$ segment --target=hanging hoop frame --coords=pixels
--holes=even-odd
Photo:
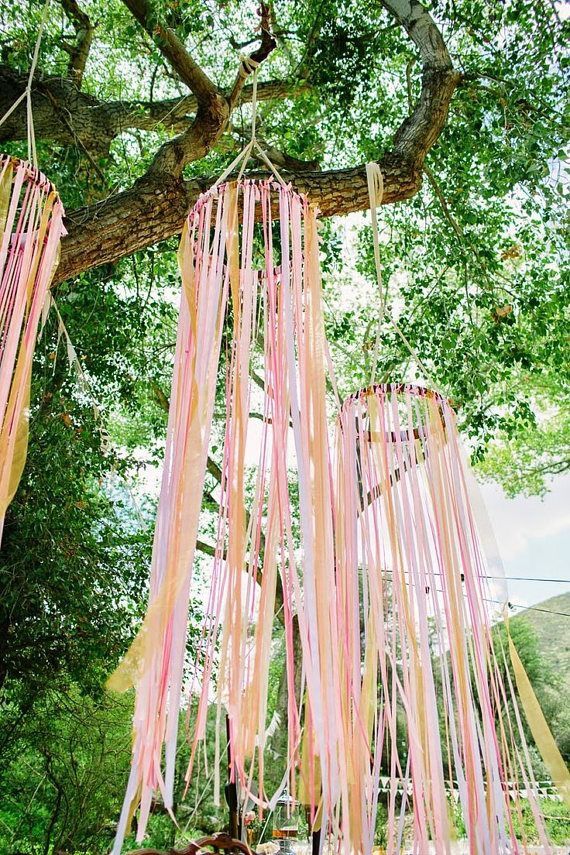
[[[444,406],[450,403],[443,394],[430,388],[410,383],[397,383],[393,384],[379,383],[373,383],[354,392],[342,403],[342,409],[350,407],[354,401],[365,401],[368,397],[376,395],[387,396],[394,394],[400,395],[409,394],[420,400],[433,399],[437,401],[443,429],[446,429],[445,423]],[[409,428],[403,428],[401,432],[402,441],[408,441],[412,438],[409,434]],[[422,438],[420,427],[413,427],[412,434],[414,439],[418,440]],[[375,441],[373,438],[369,437],[370,441]],[[396,441],[395,436],[392,441]]]
[[[338,646],[333,624],[321,622],[322,663],[316,650],[317,608],[332,597],[333,558],[321,563],[326,533],[332,531],[324,362],[324,336],[316,210],[307,199],[277,178],[228,180],[225,175],[199,199],[189,215],[182,235],[179,257],[183,286],[165,462],[153,556],[150,605],[138,637],[108,684],[116,690],[137,686],[136,727],[132,769],[113,851],[118,854],[129,818],[140,798],[139,837],[143,834],[154,790],[160,788],[166,808],[171,806],[189,591],[217,378],[222,331],[229,299],[232,305],[232,339],[227,351],[226,412],[220,508],[207,619],[195,669],[203,675],[191,745],[191,768],[199,742],[204,739],[211,675],[219,652],[218,681],[214,690],[221,722],[221,702],[229,704],[232,775],[253,800],[263,806],[274,803],[263,792],[263,758],[270,652],[278,578],[287,639],[290,730],[287,771],[282,784],[293,790],[300,743],[300,713],[294,687],[292,615],[297,612],[304,651],[307,685],[320,731],[320,755],[327,764],[325,733],[336,725],[323,714],[332,701],[333,689],[325,675],[332,668],[328,658]],[[257,338],[258,323],[263,325],[265,388],[256,490],[251,508],[245,492],[246,470],[245,450],[250,424],[251,385],[250,362]],[[297,457],[305,559],[302,570],[305,599],[301,594],[301,568],[291,540],[293,514],[287,460],[288,443]],[[259,771],[257,795],[250,791],[254,765]],[[245,656],[243,639],[250,638],[255,651]],[[215,793],[220,790],[219,763],[215,760]],[[260,229],[261,247],[253,246],[256,227]],[[250,618],[260,603],[254,631]],[[163,744],[166,760],[164,775],[160,763]],[[330,807],[336,802],[332,792],[326,799]],[[311,483],[316,479],[322,502]],[[248,158],[248,146],[239,157]]]

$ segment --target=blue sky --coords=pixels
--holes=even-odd
[[[481,490],[498,543],[507,578],[514,576],[536,577],[541,579],[554,578],[570,579],[570,474],[553,479],[550,491],[543,499],[536,497],[506,498],[501,488],[495,484],[482,484]],[[511,580],[508,584],[509,600],[522,605],[530,605],[560,594],[570,590],[570,581],[562,584]]]

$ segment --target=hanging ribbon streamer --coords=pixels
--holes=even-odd
[[[227,383],[227,410],[218,532],[205,639],[196,670],[202,684],[194,734],[194,751],[198,740],[205,737],[206,712],[211,694],[207,685],[217,657],[218,628],[222,628],[217,684],[218,703],[226,704],[230,722],[230,742],[235,775],[246,790],[253,774],[246,761],[257,760],[258,802],[266,803],[263,768],[266,727],[268,679],[277,579],[283,608],[289,688],[289,764],[293,768],[299,741],[299,713],[296,702],[292,619],[296,611],[304,653],[309,697],[325,732],[331,727],[321,712],[332,700],[333,687],[327,688],[323,681],[335,649],[332,571],[332,531],[324,369],[321,355],[324,339],[315,214],[304,198],[275,183],[245,183],[236,189],[243,199],[241,270],[237,268],[238,243],[230,240],[228,264],[234,310],[234,329]],[[255,441],[258,448],[253,504],[245,514],[245,450],[251,430],[250,409],[252,396],[249,366],[257,301],[262,305],[265,378],[261,434]],[[303,574],[295,553],[291,489],[288,456],[296,455],[302,516]],[[251,268],[255,220],[261,220],[265,261],[262,273]],[[280,267],[276,268],[272,238],[274,231],[272,207],[279,209]],[[329,614],[325,626],[316,611],[321,607]],[[320,748],[327,755],[326,735]]]
[[[27,107],[28,163],[6,155],[0,155],[0,542],[7,508],[15,493],[25,465],[28,440],[31,372],[38,327],[47,303],[48,291],[58,262],[61,237],[66,233],[63,223],[63,207],[54,187],[38,169],[31,97],[33,79],[38,59],[42,35],[48,16],[49,4],[47,0],[43,9],[26,88],[22,94],[0,120],[1,125],[25,98]]]
[[[66,233],[63,224],[63,206],[53,186],[44,175],[28,163],[1,154],[0,159],[0,537],[6,510],[15,493],[25,464],[28,436],[31,372],[38,326],[58,260],[60,239]]]
[[[445,397],[431,391],[404,384],[372,386],[348,398],[337,423],[335,482],[336,487],[335,534],[338,634],[343,643],[338,661],[344,741],[342,777],[348,781],[347,803],[343,808],[343,833],[355,853],[370,853],[373,840],[379,777],[385,778],[388,791],[388,853],[398,852],[401,822],[396,796],[402,779],[409,779],[413,803],[414,852],[427,852],[433,840],[437,852],[450,852],[452,833],[448,812],[448,791],[457,792],[471,849],[477,855],[518,851],[511,815],[513,808],[505,783],[509,775],[525,784],[532,779],[532,769],[503,734],[503,720],[508,716],[507,697],[495,654],[486,602],[488,596],[485,560],[470,502],[470,492],[453,413]],[[535,820],[545,840],[544,824],[535,800]],[[371,692],[376,659],[380,682],[378,692]],[[406,738],[401,737],[402,717],[405,721]]]
[[[144,833],[154,791],[160,789],[166,808],[172,810],[178,718],[186,642],[189,593],[204,482],[228,283],[221,263],[225,246],[220,232],[228,227],[226,220],[212,220],[212,205],[204,205],[200,217],[188,219],[178,252],[183,283],[165,457],[152,560],[149,606],[144,622],[127,655],[109,681],[110,689],[121,691],[136,685],[135,728],[132,769],[113,851],[120,852],[122,840],[135,808],[140,802],[139,837]],[[165,742],[166,746],[166,770],[164,778],[161,769],[162,748]],[[216,233],[212,243],[211,232],[215,225]]]
[[[510,633],[508,615],[505,621],[508,637],[509,651],[519,697],[534,740],[554,784],[566,803],[570,808],[570,774],[547,723],[539,703]]]

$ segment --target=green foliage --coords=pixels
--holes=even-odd
[[[499,481],[508,497],[519,494],[534,495],[544,495],[548,489],[549,481],[553,476],[567,471],[570,465],[570,423],[568,419],[569,405],[567,391],[556,382],[545,394],[542,390],[537,390],[535,398],[542,416],[530,423],[524,431],[501,432],[497,438],[491,442],[484,458],[478,466],[479,473],[485,478]]]
[[[21,851],[43,853],[64,851],[98,853],[108,852],[114,832],[113,819],[120,808],[130,757],[132,704],[130,698],[104,697],[96,701],[82,693],[75,684],[48,690],[35,707],[35,714],[18,727],[17,738],[9,757],[3,760],[3,774],[0,779],[0,850],[7,853]]]
[[[555,736],[559,748],[566,762],[570,762],[570,694],[564,672],[557,668],[542,635],[541,643],[536,629],[526,616],[518,616],[510,620],[510,633],[518,653],[552,732]],[[513,687],[515,682],[510,663],[506,630],[502,623],[494,627],[494,642],[497,656],[500,663],[503,655],[509,664],[510,678]],[[548,773],[536,751],[535,769],[538,779],[543,780],[548,778]],[[534,744],[530,729],[526,728],[526,738],[530,746]],[[507,686],[506,674],[502,674]]]

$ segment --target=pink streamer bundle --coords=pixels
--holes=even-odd
[[[233,328],[227,379],[227,407],[219,521],[209,606],[199,664],[202,688],[194,731],[193,757],[197,742],[203,737],[219,626],[223,629],[217,684],[218,699],[226,704],[230,717],[232,766],[246,790],[257,759],[260,801],[264,803],[263,768],[269,663],[278,579],[285,626],[289,696],[289,768],[293,788],[300,737],[300,718],[295,695],[293,657],[293,613],[297,614],[312,717],[318,731],[319,755],[326,784],[338,788],[338,761],[336,757],[336,717],[328,714],[340,693],[330,680],[336,644],[331,479],[325,402],[324,333],[315,210],[301,196],[274,182],[242,182],[215,187],[199,199],[186,224],[180,251],[180,264],[184,283],[164,471],[154,546],[149,608],[142,629],[109,684],[114,690],[137,685],[133,763],[114,848],[118,853],[130,818],[140,800],[139,839],[143,837],[154,790],[160,788],[166,807],[171,808],[180,692],[182,683],[189,593],[227,293],[232,294]],[[259,460],[251,509],[246,513],[246,445],[250,428],[250,358],[260,312],[263,317],[265,369],[264,417],[259,442]],[[294,541],[288,462],[290,447],[299,471],[303,581]],[[262,270],[254,268],[255,224],[260,223],[263,245]],[[273,250],[274,209],[279,211],[278,249]],[[163,744],[167,771],[161,773]]]
[[[29,163],[0,154],[0,540],[6,510],[16,491],[25,463],[27,446],[31,371],[38,326],[59,256],[60,239],[66,233],[63,224],[63,206],[53,186],[44,175]]]
[[[204,738],[211,677],[216,664],[218,709],[223,700],[229,714],[231,769],[247,793],[257,764],[258,803],[269,803],[264,790],[264,756],[269,668],[277,587],[279,591],[285,634],[289,707],[288,711],[289,779],[293,792],[300,739],[300,715],[295,690],[293,619],[295,613],[302,647],[304,671],[329,805],[335,804],[338,785],[337,717],[329,714],[339,699],[333,662],[338,644],[336,633],[331,476],[325,400],[324,333],[315,210],[300,196],[275,183],[245,183],[238,188],[243,197],[242,245],[239,272],[236,247],[230,247],[228,260],[234,313],[234,326],[227,380],[227,406],[220,509],[207,624],[197,664],[201,690],[194,731],[191,767],[198,741]],[[250,361],[257,312],[263,316],[264,368],[263,422],[256,442],[259,450],[250,513],[245,510],[245,451],[251,426],[250,413],[251,392]],[[297,464],[302,556],[300,563],[293,533],[293,502],[288,464]],[[252,246],[255,220],[261,221],[265,264],[259,275],[252,268]],[[279,268],[273,243],[272,207],[279,210]],[[219,662],[216,657],[218,630],[222,627]]]
[[[388,820],[388,852],[399,852],[402,840],[402,823],[409,785],[414,824],[414,852],[427,853],[430,839],[438,852],[450,852],[451,830],[447,804],[452,793],[458,795],[472,854],[520,852],[513,828],[513,809],[505,781],[514,780],[526,788],[533,777],[530,766],[515,747],[505,691],[490,632],[485,558],[472,509],[467,467],[460,448],[453,411],[444,397],[415,386],[372,386],[346,400],[337,423],[336,456],[337,572],[339,631],[344,644],[340,658],[346,759],[345,774],[351,782],[348,810],[343,813],[343,833],[353,852],[371,852],[379,775],[389,777]],[[545,851],[549,850],[534,794],[529,795]],[[397,804],[397,790],[403,785],[403,805]],[[376,690],[376,667],[381,680]],[[402,723],[407,734],[402,744]],[[525,746],[522,729],[517,734]]]

